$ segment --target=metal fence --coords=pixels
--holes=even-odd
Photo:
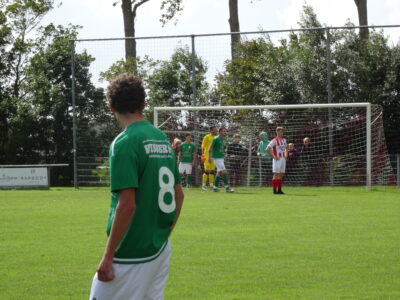
[[[365,27],[375,30],[382,30],[393,44],[399,41],[400,25],[381,25],[377,26],[355,26],[333,27],[305,28],[265,31],[192,35],[166,36],[142,37],[129,38],[137,41],[137,55],[142,58],[146,57],[156,60],[168,60],[177,48],[185,48],[190,52],[192,60],[191,78],[192,82],[191,101],[192,106],[199,105],[195,81],[196,69],[195,58],[200,56],[206,63],[208,68],[206,79],[211,85],[215,83],[215,75],[224,71],[225,63],[231,59],[230,40],[232,34],[239,35],[243,41],[268,36],[276,45],[283,39],[288,39],[289,35],[294,33],[318,31],[324,33],[325,38],[326,76],[326,103],[331,103],[333,98],[332,79],[332,67],[333,61],[331,55],[333,45],[331,41],[332,32],[340,30],[358,30]],[[76,76],[76,55],[83,52],[90,54],[94,59],[90,69],[95,86],[105,88],[107,82],[102,78],[101,73],[106,71],[116,62],[125,59],[124,46],[125,38],[112,38],[110,39],[83,39],[71,40],[72,51],[71,55],[72,63],[72,98],[73,120],[73,144],[74,166],[74,186],[79,187],[80,177],[92,176],[94,185],[99,180],[97,175],[93,175],[93,170],[104,164],[104,160],[97,152],[96,147],[92,147],[90,151],[84,148],[88,141],[83,141],[76,108],[79,100],[75,92]],[[97,147],[102,147],[112,141],[108,140],[100,143]]]

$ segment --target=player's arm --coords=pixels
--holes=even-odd
[[[266,149],[267,153],[273,158],[277,160],[278,158],[279,157],[275,157],[272,151],[273,144],[272,146],[271,143],[269,144],[268,145]]]
[[[111,273],[111,269],[113,261],[115,251],[119,244],[122,239],[126,233],[136,210],[135,189],[131,188],[119,190],[119,201],[116,210],[115,216],[112,225],[111,231],[108,239],[103,257],[98,267],[97,271],[98,279],[101,281],[110,281],[114,279],[114,275]]]
[[[209,155],[208,161],[211,163],[212,152],[213,148],[214,140],[213,140],[210,146],[208,151]]]
[[[203,156],[204,155],[206,150],[206,141],[207,139],[205,135],[203,139],[201,146]]]
[[[263,156],[261,152],[261,142],[260,142],[257,149],[257,155],[259,156]]]
[[[179,151],[177,157],[177,162],[179,165],[181,158],[181,152],[179,147]]]
[[[197,153],[196,148],[195,148],[193,152],[192,165],[193,167],[195,165]]]
[[[174,221],[172,225],[171,226],[171,234],[176,224],[179,218],[182,206],[183,205],[184,195],[181,184],[177,184],[174,188],[175,192],[176,214],[176,216]]]

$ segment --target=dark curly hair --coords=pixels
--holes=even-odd
[[[145,104],[145,100],[146,94],[141,79],[129,73],[125,73],[120,75],[113,79],[108,87],[107,92],[107,96],[110,106],[114,108],[117,112],[122,114],[127,113],[142,112],[144,108]]]

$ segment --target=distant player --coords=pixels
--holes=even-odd
[[[209,186],[212,187],[214,182],[214,178],[215,166],[214,161],[210,160],[209,151],[210,146],[212,142],[216,135],[216,128],[214,127],[210,127],[210,133],[204,136],[201,147],[202,149],[202,161],[204,164],[204,172],[202,178],[202,188],[203,190],[207,190],[207,181],[209,182]]]
[[[181,143],[179,147],[178,159],[179,165],[179,173],[181,174],[182,178],[182,184],[184,184],[186,179],[186,188],[190,188],[191,184],[192,174],[192,169],[195,163],[196,152],[196,148],[195,146],[191,141],[192,137],[190,133],[188,133],[185,137],[185,142]]]
[[[183,201],[183,196],[178,169],[174,152],[165,134],[144,119],[143,112],[145,105],[145,91],[140,79],[132,75],[126,73],[117,77],[109,84],[107,95],[110,108],[124,129],[112,142],[109,153],[111,201],[108,219],[107,230],[108,237],[103,256],[100,262],[93,280],[89,300],[160,299],[164,299],[164,288],[168,277],[171,252],[171,247],[168,239],[178,219]]]
[[[210,156],[209,161],[213,160],[217,169],[217,176],[215,177],[213,191],[218,193],[219,182],[221,178],[222,178],[226,192],[232,193],[234,190],[230,188],[229,183],[228,177],[228,173],[225,167],[224,160],[225,143],[224,139],[227,133],[226,128],[219,128],[219,135],[214,138],[212,142],[209,150],[210,152]]]
[[[288,157],[288,148],[286,140],[283,136],[284,135],[284,131],[283,127],[276,127],[276,136],[268,145],[266,150],[270,155],[273,159],[273,167],[272,167],[274,175],[272,180],[273,194],[285,194],[282,190],[282,185],[283,177],[285,173],[286,164],[286,160]]]
[[[266,171],[269,167],[270,166],[271,158],[266,149],[270,141],[269,141],[267,132],[263,131],[259,134],[260,141],[258,145],[257,154],[257,155],[261,158],[259,162],[260,166],[259,167],[259,175],[262,181],[263,186],[268,184],[271,177],[271,173]]]

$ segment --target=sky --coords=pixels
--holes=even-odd
[[[320,22],[325,26],[342,26],[349,20],[357,25],[358,21],[357,9],[354,0],[291,0],[239,0],[239,12],[240,28],[242,32],[299,28],[298,24],[302,8],[305,3],[313,7]],[[183,0],[184,8],[178,17],[177,23],[171,22],[163,27],[159,21],[161,15],[160,6],[160,0],[151,0],[138,8],[136,23],[136,37],[144,37],[220,33],[229,33],[229,13],[228,0]],[[43,25],[50,23],[65,25],[71,24],[84,26],[79,32],[79,39],[123,38],[124,34],[122,13],[120,4],[114,7],[112,3],[118,0],[63,0],[63,4],[49,13],[42,21]],[[230,41],[229,36],[210,38],[196,38],[196,53],[206,61],[208,66],[207,79],[211,82],[216,74],[224,70],[224,61],[230,57]],[[83,42],[77,43],[77,52],[85,50],[96,58],[91,67],[91,71],[99,85],[105,85],[99,81],[99,73],[106,70],[117,60],[124,58],[124,46],[122,42]],[[400,24],[400,0],[368,0],[368,16],[370,25],[393,25]],[[167,39],[145,40],[138,41],[138,55],[142,58],[145,54],[154,59],[164,60],[169,58],[177,47],[186,46],[190,47],[191,43],[189,38]],[[390,36],[390,40],[394,43],[399,42],[400,28],[385,30],[385,34]],[[286,37],[282,34],[270,35],[273,42]]]
[[[320,22],[328,26],[343,26],[348,19],[357,24],[358,20],[356,7],[353,0],[289,0],[239,0],[239,15],[241,31],[256,31],[260,29],[267,30],[297,28],[301,9],[304,3],[311,5],[317,14]],[[161,0],[152,0],[139,7],[136,25],[136,36],[182,35],[229,32],[229,22],[228,0],[184,0],[184,8],[179,17],[176,25],[172,21],[163,28],[159,21],[161,14],[159,7]],[[123,25],[120,5],[115,6],[111,4],[117,0],[63,0],[63,4],[58,8],[54,9],[43,21],[43,23],[52,23],[65,25],[69,23],[82,25],[84,29],[80,30],[80,38],[108,38],[123,37]],[[400,24],[400,0],[368,0],[368,16],[370,25]]]

